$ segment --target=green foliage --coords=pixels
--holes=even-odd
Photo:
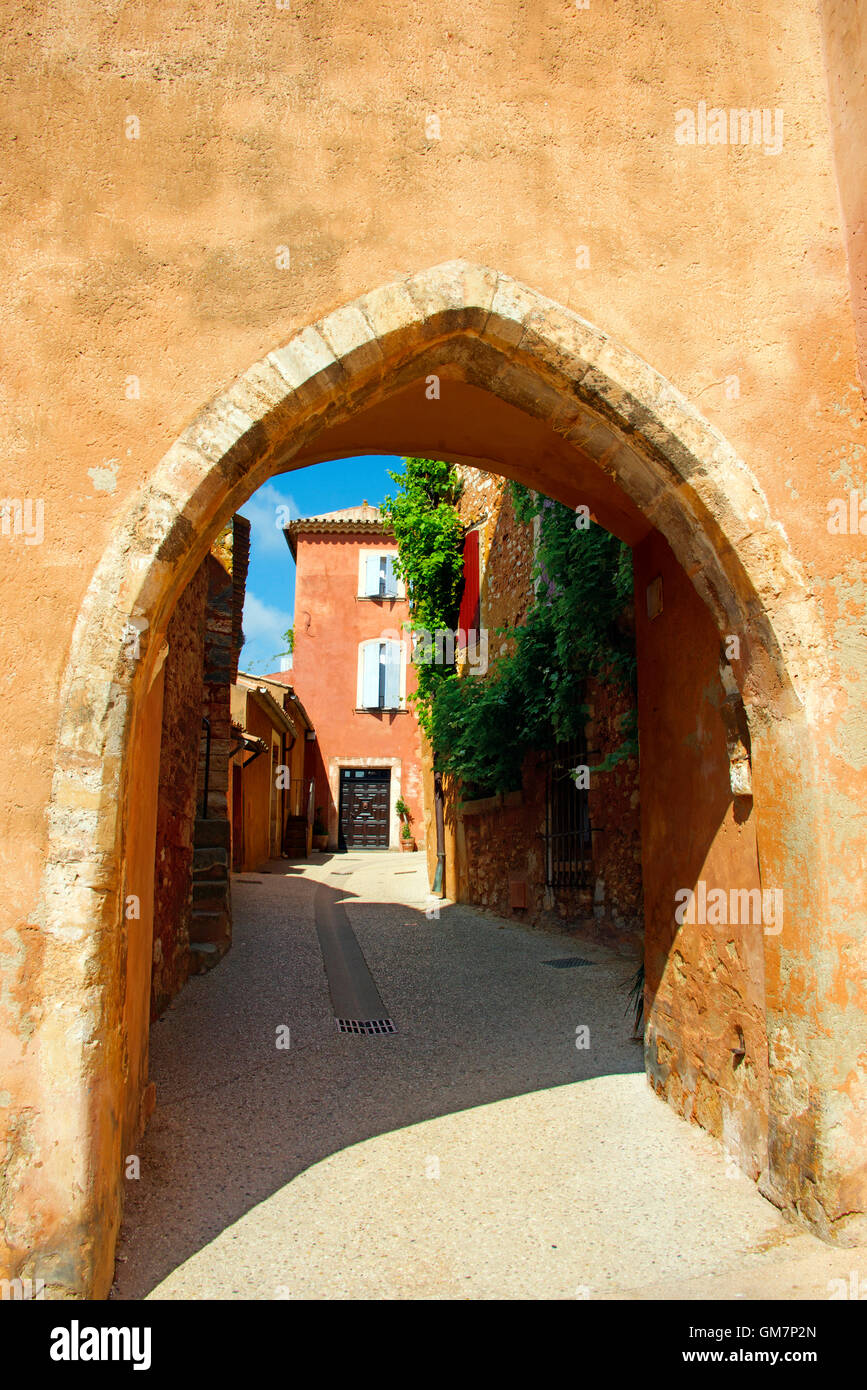
[[[460,482],[454,468],[446,462],[409,457],[403,460],[404,472],[389,475],[398,486],[397,496],[386,498],[382,508],[394,531],[399,553],[397,572],[405,581],[414,626],[431,632],[444,627],[453,628],[457,620],[461,593],[463,532],[455,507],[460,495]]]
[[[576,514],[561,504],[512,483],[511,498],[518,521],[527,523],[540,516],[539,539],[534,576],[537,596],[523,625],[498,633],[509,640],[510,650],[494,662],[486,675],[457,678],[453,666],[418,664],[417,711],[434,750],[437,767],[459,779],[467,795],[485,795],[520,787],[523,758],[530,749],[543,750],[583,732],[587,714],[583,691],[588,677],[635,687],[635,652],[626,612],[632,598],[632,562],[629,548],[596,525],[576,526]],[[402,474],[392,474],[400,492],[384,504],[399,547],[398,571],[407,584],[413,628],[431,633],[456,625],[461,593],[463,532],[455,508],[461,485],[450,464],[408,457]],[[598,771],[610,767],[637,751],[633,714],[625,720],[624,743],[601,763]]]
[[[286,649],[283,651],[274,655],[270,660],[275,660],[290,655],[294,652],[295,635],[294,634],[294,627],[290,626],[282,635],[282,638],[286,644]]]
[[[452,465],[442,461],[408,457],[403,460],[403,471],[389,474],[398,487],[396,495],[385,499],[382,510],[392,526],[398,546],[396,571],[406,584],[413,629],[432,634],[444,629],[453,630],[457,622],[463,575],[463,529],[456,510],[462,485]],[[421,725],[429,735],[432,708],[437,690],[454,676],[454,667],[430,663],[417,666],[418,690],[413,698]]]
[[[512,497],[517,519],[528,524],[537,514],[541,519],[535,570],[536,599],[524,624],[503,634],[511,640],[512,650],[497,661],[486,677],[468,677],[438,689],[430,721],[430,735],[442,769],[458,777],[471,794],[488,794],[520,787],[522,761],[529,750],[546,748],[582,733],[587,713],[583,695],[588,677],[634,688],[636,656],[626,613],[632,597],[632,569],[630,549],[594,523],[582,530],[569,508],[512,484]],[[638,751],[633,711],[624,721],[624,742],[595,769],[604,771]]]

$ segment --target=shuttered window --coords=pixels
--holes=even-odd
[[[400,709],[401,703],[402,646],[399,641],[368,641],[361,644],[359,651],[359,707],[365,709]]]
[[[370,553],[362,556],[362,563],[360,581],[360,596],[365,597],[395,598],[399,596],[399,588],[395,570],[395,555],[391,553]]]
[[[458,623],[459,631],[465,633],[471,630],[478,630],[480,613],[480,577],[479,530],[471,530],[465,537],[463,551],[463,576],[464,584]]]

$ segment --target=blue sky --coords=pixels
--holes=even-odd
[[[251,522],[251,549],[243,622],[246,641],[240,656],[240,669],[259,675],[281,669],[278,654],[286,647],[281,636],[294,620],[295,565],[281,528],[289,518],[314,515],[357,505],[366,500],[372,505],[381,505],[386,494],[396,491],[387,471],[399,468],[400,459],[393,456],[371,456],[337,460],[312,466],[272,478],[240,508],[240,514]]]

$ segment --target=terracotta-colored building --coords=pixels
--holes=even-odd
[[[284,854],[305,855],[309,852],[312,827],[312,800],[309,780],[303,776],[307,738],[314,728],[294,690],[284,682],[240,672],[231,690],[232,740],[229,807],[232,826],[232,866],[235,871],[257,870],[268,859],[275,859]]]
[[[316,740],[309,741],[305,775],[315,781],[315,805],[328,829],[329,849],[398,849],[400,832],[399,799],[407,804],[416,841],[422,840],[423,815],[420,729],[408,699],[414,688],[408,636],[409,609],[404,586],[395,574],[396,542],[379,510],[365,502],[361,506],[292,521],[284,530],[296,567],[293,682],[315,724]]]

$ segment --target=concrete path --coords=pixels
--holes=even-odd
[[[462,907],[444,905],[439,921],[427,919],[423,856],[353,853],[289,865],[285,860],[234,880],[235,947],[217,970],[193,980],[151,1034],[151,1076],[157,1086],[157,1107],[141,1149],[141,1179],[129,1183],[114,1297],[175,1299],[828,1298],[830,1279],[867,1281],[867,1250],[834,1250],[786,1223],[745,1177],[730,1175],[718,1144],[674,1115],[647,1087],[623,1006],[631,962],[569,936],[525,930]],[[362,965],[348,942],[349,976],[362,979],[364,962],[396,1034],[370,1037],[338,1033],[317,931],[318,919],[348,925],[363,954]],[[559,970],[545,962],[577,955],[589,963]],[[575,1048],[577,1027],[589,1027],[590,1048]]]

